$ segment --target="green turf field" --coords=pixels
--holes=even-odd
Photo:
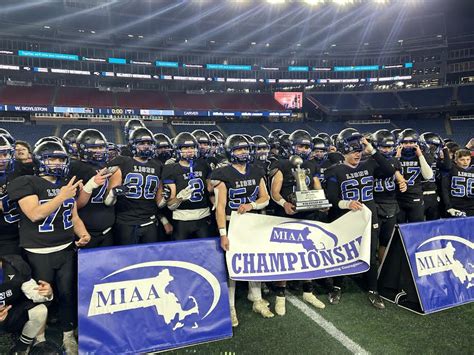
[[[331,323],[354,343],[360,346],[360,350],[375,354],[474,354],[474,304],[465,305],[430,315],[421,316],[386,302],[386,310],[377,310],[370,305],[365,295],[353,281],[347,278],[341,304],[334,306],[328,304],[325,296],[320,297],[327,305],[325,310],[315,310],[315,312]],[[247,301],[245,287],[239,284],[236,304],[240,325],[234,329],[234,335],[231,339],[175,350],[172,354],[293,354],[343,354],[352,352],[287,300],[287,316],[264,319],[252,312],[251,303]],[[0,354],[5,354],[12,343],[8,336],[0,336]],[[59,342],[59,333],[50,328],[48,332],[49,338]],[[272,311],[274,295],[267,298],[272,302]],[[297,294],[296,298],[301,299]]]

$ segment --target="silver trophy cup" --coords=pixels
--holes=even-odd
[[[301,157],[294,155],[289,158],[290,162],[295,168],[292,169],[292,174],[296,182],[296,191],[289,196],[289,200],[295,207],[295,211],[298,212],[325,209],[332,206],[326,198],[324,190],[309,190],[306,181],[308,174],[308,170],[301,168],[303,161]]]

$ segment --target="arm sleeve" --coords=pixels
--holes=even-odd
[[[425,156],[423,155],[419,157],[419,161],[420,165],[421,173],[424,179],[428,180],[432,178],[433,176],[433,171],[430,165],[427,161]]]

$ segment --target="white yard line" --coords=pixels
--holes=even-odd
[[[356,343],[335,327],[333,323],[330,322],[324,318],[311,307],[298,298],[290,294],[287,298],[289,302],[301,311],[324,330],[352,353],[355,354],[369,354],[369,352]]]

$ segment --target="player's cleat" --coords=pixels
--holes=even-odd
[[[256,301],[253,303],[253,307],[252,308],[254,312],[258,313],[264,317],[265,318],[270,318],[274,317],[274,315],[270,310],[268,307],[268,304],[265,303],[265,300],[261,299],[263,300]]]
[[[254,299],[250,293],[248,293],[247,298],[248,300],[252,302],[256,302],[258,300]],[[270,303],[268,300],[262,298],[262,300],[265,304],[268,307]]]
[[[280,316],[284,316],[286,313],[286,297],[276,296],[275,309],[275,313]]]
[[[323,309],[325,308],[325,304],[316,297],[313,293],[309,292],[303,292],[303,300],[308,303],[319,309]]]
[[[380,296],[378,292],[374,291],[369,291],[368,296],[369,301],[371,302],[372,306],[378,309],[385,309],[385,305],[383,300]]]
[[[231,319],[232,327],[237,327],[239,324],[235,307],[231,307],[230,309],[230,313]]]
[[[329,292],[328,297],[328,299],[331,304],[339,304],[341,299],[342,294],[341,289],[340,287],[336,287],[336,286]]]
[[[64,336],[63,339],[63,344],[62,346],[66,355],[77,355],[78,353],[78,345],[76,340],[72,334],[70,335],[72,336]]]

